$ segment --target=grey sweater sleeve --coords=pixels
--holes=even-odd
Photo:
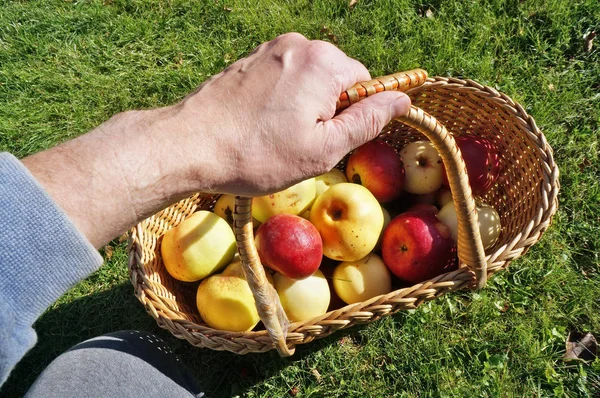
[[[50,197],[19,160],[7,153],[0,153],[0,386],[5,382],[10,372],[16,364],[36,342],[36,335],[32,327],[36,319],[55,301],[72,286],[99,268],[103,261],[99,253],[74,226],[63,211]]]

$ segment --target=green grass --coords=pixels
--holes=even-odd
[[[553,224],[540,242],[480,292],[455,292],[418,308],[299,347],[295,356],[284,360],[275,353],[241,355],[197,349],[159,329],[135,298],[127,276],[125,242],[113,241],[111,257],[105,251],[106,264],[96,273],[69,291],[36,322],[39,343],[21,362],[0,392],[2,396],[21,396],[46,365],[60,353],[81,340],[112,331],[131,328],[154,331],[166,339],[215,396],[279,397],[297,388],[297,396],[500,397],[592,397],[600,395],[600,359],[591,364],[562,362],[566,336],[571,329],[600,333],[600,147],[600,44],[585,54],[582,37],[589,30],[600,30],[600,9],[596,0],[480,1],[359,1],[351,11],[345,1],[194,1],[188,0],[0,1],[0,148],[22,157],[82,134],[119,111],[171,104],[259,44],[287,31],[297,31],[310,38],[334,41],[342,50],[365,64],[374,76],[421,66],[432,75],[467,77],[491,86],[515,98],[533,115],[553,148],[561,173],[560,207]]]

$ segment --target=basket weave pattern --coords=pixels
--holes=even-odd
[[[502,233],[497,243],[484,254],[481,248],[481,242],[459,237],[460,268],[427,281],[332,311],[311,320],[290,324],[282,344],[291,348],[331,334],[337,330],[373,321],[401,310],[411,309],[450,291],[484,285],[486,278],[507,267],[511,261],[521,256],[538,241],[548,227],[557,208],[558,182],[558,169],[553,159],[552,150],[533,120],[522,107],[507,96],[473,81],[437,77],[428,79],[421,85],[407,91],[412,100],[413,106],[430,114],[454,136],[473,134],[491,139],[498,147],[503,167],[498,183],[480,199],[494,207],[499,213],[502,224]],[[142,222],[131,230],[129,245],[129,271],[136,296],[161,327],[196,346],[239,353],[262,352],[276,348],[282,352],[266,330],[246,332],[232,332],[212,329],[204,324],[200,318],[195,303],[196,284],[179,282],[170,277],[162,264],[160,253],[160,243],[163,234],[199,209],[212,210],[218,195],[197,194],[166,209]],[[405,89],[411,86],[404,75],[398,74],[392,79],[381,78],[373,85],[364,84],[347,91],[337,104],[341,108],[383,89]],[[396,120],[386,126],[379,138],[393,145],[398,150],[409,142],[426,139],[415,124]],[[473,203],[468,186],[465,193],[453,188],[453,197],[457,208]],[[346,158],[337,167],[343,170]],[[468,196],[463,200],[459,200],[460,194]],[[457,148],[450,148],[456,154]]]

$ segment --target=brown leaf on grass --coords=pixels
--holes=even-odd
[[[114,251],[114,247],[109,245],[108,245],[103,248],[104,254],[104,256],[106,260],[110,260],[112,258]]]
[[[593,361],[597,355],[597,343],[595,337],[590,333],[585,334],[573,331],[568,334],[566,345],[566,351],[563,356],[563,360],[567,361],[579,359],[585,361]]]
[[[433,18],[433,12],[429,7],[425,12],[425,17],[428,18]]]
[[[350,9],[355,8],[353,7],[357,4],[358,0],[350,0],[348,4],[348,6]]]
[[[294,397],[298,394],[299,390],[297,387],[294,387],[290,389],[289,394],[290,395]]]
[[[592,50],[593,45],[593,41],[596,36],[596,31],[593,31],[586,35],[586,36],[584,40],[584,48],[585,52],[591,52]]]
[[[321,34],[326,36],[332,43],[336,44],[338,43],[338,39],[332,31],[328,26],[323,26],[320,31]]]
[[[320,373],[319,373],[317,369],[312,369],[311,372],[315,377],[317,382],[320,383],[322,382],[322,377]]]
[[[582,162],[578,165],[579,170],[582,172],[583,172],[587,169],[592,166],[592,162],[589,159],[585,158],[584,158]]]

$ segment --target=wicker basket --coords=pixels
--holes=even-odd
[[[131,230],[129,245],[129,271],[136,295],[159,326],[196,346],[242,354],[277,349],[282,356],[292,355],[295,345],[306,343],[360,323],[368,323],[401,310],[414,308],[447,292],[459,289],[483,287],[488,277],[505,268],[537,242],[548,227],[557,208],[558,169],[553,159],[552,150],[533,120],[522,107],[507,96],[473,81],[439,77],[426,79],[425,71],[416,70],[383,77],[356,85],[341,95],[337,109],[342,109],[367,96],[383,90],[405,90],[412,99],[413,106],[409,115],[390,122],[379,137],[399,149],[409,142],[428,138],[439,151],[446,166],[459,223],[458,250],[460,269],[418,284],[332,311],[311,320],[289,324],[273,288],[267,283],[254,246],[251,216],[251,198],[237,197],[234,218],[234,229],[243,266],[255,296],[260,317],[267,330],[233,332],[212,329],[202,322],[195,304],[196,284],[179,282],[170,277],[163,266],[160,254],[160,245],[163,234],[196,211],[202,209],[212,210],[218,195],[197,194],[166,209],[142,222]],[[503,167],[498,183],[480,199],[494,206],[500,215],[502,226],[501,237],[492,248],[484,252],[477,224],[474,201],[468,181],[464,164],[452,136],[474,134],[492,139],[498,147]],[[337,167],[344,168],[346,158]]]

